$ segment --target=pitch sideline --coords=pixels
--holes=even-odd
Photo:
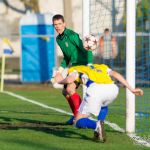
[[[51,107],[42,103],[36,101],[31,99],[29,99],[20,95],[18,95],[14,93],[6,91],[2,91],[4,92],[0,92],[14,97],[15,97],[23,101],[26,101],[42,107],[48,109],[49,109],[62,113],[69,115],[72,115],[72,113],[70,113],[61,109],[53,107]],[[150,147],[150,143],[140,137],[135,134],[127,134],[128,136],[138,144],[148,147]],[[124,132],[125,134],[125,130],[124,129],[119,127],[117,124],[109,122],[110,121],[105,121],[105,123],[115,130],[120,132]]]

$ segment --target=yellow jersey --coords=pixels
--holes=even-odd
[[[70,67],[68,71],[69,74],[73,72],[77,72],[78,73],[78,77],[76,79],[77,82],[83,83],[82,75],[86,75],[86,81],[88,77],[88,80],[90,80],[96,83],[105,84],[110,84],[114,83],[112,79],[111,78],[108,73],[111,69],[108,69],[110,68],[106,65],[102,64],[94,64],[90,66],[83,66],[85,65]]]

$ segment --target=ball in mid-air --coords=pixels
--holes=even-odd
[[[98,42],[95,36],[93,35],[88,35],[84,37],[83,41],[83,45],[85,49],[89,51],[93,51],[97,48]]]

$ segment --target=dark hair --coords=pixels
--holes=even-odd
[[[109,29],[107,28],[103,31],[105,32],[109,32]]]
[[[61,14],[57,14],[53,16],[52,21],[55,22],[53,21],[58,20],[61,19],[64,23],[64,18]]]

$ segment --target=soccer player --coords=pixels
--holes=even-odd
[[[56,40],[63,53],[64,57],[58,70],[57,74],[59,73],[61,74],[65,68],[69,66],[69,65],[74,66],[81,65],[85,65],[92,64],[93,59],[92,52],[88,51],[84,49],[82,41],[77,33],[67,28],[66,27],[65,21],[63,16],[59,14],[55,15],[54,15],[52,19],[53,25],[55,29],[58,34]],[[76,92],[75,88],[79,85],[75,85],[71,83],[72,84],[66,84],[62,92],[69,104],[74,115],[75,117],[78,109],[81,102],[81,98],[80,97]],[[72,124],[73,122],[74,117],[70,117],[72,118],[68,121],[68,124]],[[53,79],[52,82],[54,82]]]
[[[89,118],[92,114],[96,116],[98,116],[101,107],[103,106],[107,106],[115,100],[118,94],[119,90],[119,89],[112,79],[113,78],[118,80],[119,81],[134,94],[139,96],[143,95],[143,91],[141,89],[137,88],[132,88],[122,75],[115,71],[111,70],[108,66],[103,64],[99,65],[98,64],[94,64],[90,66],[78,66],[72,67],[68,70],[69,74],[65,79],[61,78],[62,77],[56,79],[58,83],[63,84],[67,84],[74,83],[74,81],[79,82],[77,83],[85,84],[87,87],[86,93],[84,98],[80,106],[77,114],[75,119],[75,123],[76,127],[81,128],[89,128],[94,129],[94,138],[103,142],[105,142],[106,138],[104,130],[104,122],[98,120],[97,122],[93,120],[89,119]]]

